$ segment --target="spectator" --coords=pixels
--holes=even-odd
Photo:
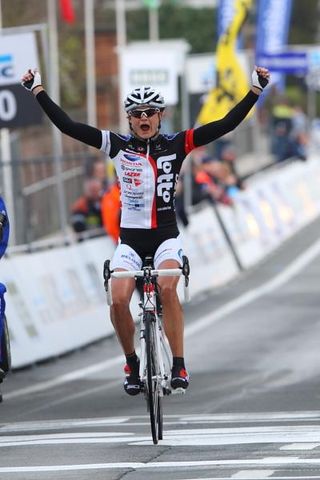
[[[230,145],[224,148],[221,152],[219,160],[224,164],[229,167],[230,171],[230,175],[234,176],[233,177],[233,185],[234,185],[239,189],[244,189],[244,183],[243,181],[237,172],[236,167],[236,152],[234,147],[230,144]]]
[[[194,161],[192,163],[192,169],[191,173],[192,177],[191,181],[192,195],[191,200],[193,206],[198,204],[205,200],[213,205],[218,202],[229,206],[233,206],[233,201],[227,190],[227,182],[229,181],[231,186],[233,181],[230,170],[227,166],[222,164],[211,157],[207,156],[203,158],[201,163]],[[181,177],[178,182],[176,200],[176,208],[177,216],[185,227],[187,227],[189,223],[188,216],[185,208],[184,201],[183,178]]]
[[[272,147],[272,152],[275,156],[277,162],[281,162],[291,157],[292,153],[291,146],[291,134],[293,127],[293,110],[289,103],[288,99],[285,97],[281,97],[278,103],[274,105],[272,110],[271,125]]]
[[[121,202],[120,201],[120,190],[118,182],[114,182],[107,190],[102,196],[101,205],[101,210],[103,226],[107,234],[114,240],[115,244],[117,244],[119,239],[120,231]]]
[[[292,145],[292,155],[302,160],[306,160],[307,156],[307,149],[309,141],[308,128],[308,119],[301,106],[296,105],[293,110],[292,125],[291,139]]]
[[[73,228],[76,233],[82,233],[87,231],[101,228],[103,224],[101,210],[101,200],[103,192],[103,185],[101,179],[92,177],[86,179],[84,185],[84,194],[78,198],[71,207],[71,223]]]
[[[198,172],[195,179],[196,183],[200,184],[202,188],[208,195],[208,199],[213,203],[219,202],[231,206],[233,202],[227,191],[227,186],[232,185],[235,183],[234,177],[232,177],[230,168],[226,165],[218,161],[211,157],[205,157],[202,161],[202,168]]]
[[[102,187],[104,190],[107,189],[108,185],[107,171],[106,164],[105,160],[101,159],[100,159],[93,161],[92,168],[92,175],[90,176],[100,180],[102,184]]]

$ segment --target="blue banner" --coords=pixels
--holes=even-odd
[[[257,16],[256,35],[256,64],[261,66],[265,65],[257,63],[262,54],[271,53],[278,53],[287,50],[287,46],[289,29],[292,6],[292,0],[259,0]],[[277,84],[280,89],[284,89],[284,76],[280,73],[274,73],[272,77],[272,81]]]
[[[287,51],[288,52],[274,53],[264,53],[258,54],[256,61],[257,65],[262,65],[270,70],[270,72],[277,72],[287,74],[307,74],[309,70],[309,62],[307,53],[303,52]]]
[[[286,50],[285,46],[287,45],[292,5],[292,0],[259,0],[257,21],[256,50],[256,54],[265,53],[274,53],[282,50]]]

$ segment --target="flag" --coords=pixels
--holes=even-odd
[[[196,123],[201,125],[223,118],[245,95],[249,89],[249,85],[246,73],[239,61],[237,54],[236,48],[238,36],[243,25],[252,6],[253,0],[235,0],[233,17],[224,33],[219,37],[216,54],[216,71],[217,79],[216,86],[210,91],[208,96],[200,111]]]
[[[287,46],[292,6],[292,0],[259,0],[257,16],[256,54],[256,65],[260,64],[260,59],[265,54],[279,53],[286,50]],[[285,78],[283,74],[279,73],[273,73],[272,76],[273,83],[276,83],[281,91],[284,87],[284,82]]]
[[[60,9],[61,17],[65,22],[69,23],[73,23],[75,20],[75,14],[72,0],[60,0]]]

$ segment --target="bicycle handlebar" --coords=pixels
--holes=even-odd
[[[137,270],[139,271],[117,271],[111,272],[111,277],[116,278],[127,278],[144,277],[146,271],[142,270]],[[181,276],[183,273],[181,269],[179,268],[175,268],[177,269],[162,269],[156,270],[152,269],[150,272],[150,276]]]

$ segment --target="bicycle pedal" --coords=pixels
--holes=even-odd
[[[171,389],[172,396],[173,395],[184,395],[186,393],[186,389],[179,387],[181,388]]]

